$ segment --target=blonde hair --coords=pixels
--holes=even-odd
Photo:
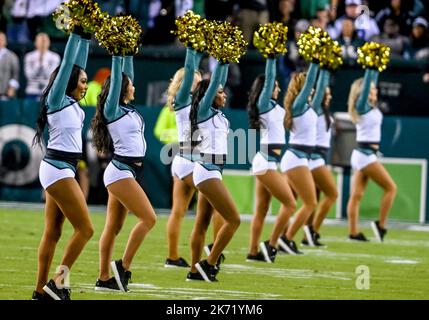
[[[292,77],[289,84],[286,94],[284,98],[284,106],[286,110],[286,114],[284,120],[284,125],[286,129],[291,130],[293,125],[293,119],[292,110],[293,104],[297,96],[298,96],[304,85],[307,74],[305,71],[300,73],[295,73]]]
[[[363,78],[359,78],[352,83],[348,99],[348,112],[351,118],[353,123],[355,123],[359,120],[359,116],[356,110],[356,105],[360,95],[362,91],[363,82]]]
[[[171,80],[167,90],[167,103],[166,105],[171,109],[169,110],[173,110],[174,99],[176,95],[179,90],[184,78],[185,70],[185,68],[181,67],[183,68],[178,69]],[[201,73],[197,70],[195,70],[195,74],[201,76]]]

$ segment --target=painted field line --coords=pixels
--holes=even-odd
[[[348,273],[344,272],[326,272],[320,271],[316,272],[311,269],[299,269],[277,268],[272,268],[248,266],[242,265],[235,264],[231,265],[225,265],[224,270],[226,274],[233,274],[240,273],[244,271],[254,274],[269,276],[279,277],[284,278],[284,277],[300,279],[304,279],[327,278],[339,280],[348,281],[352,280]]]
[[[217,297],[221,294],[225,296],[236,298],[245,297],[253,298],[256,297],[269,299],[270,298],[276,298],[281,297],[281,295],[269,293],[261,292],[249,292],[245,291],[225,290],[219,290],[210,288],[206,289],[203,289],[191,287],[178,287],[166,288],[152,285],[140,284],[136,284],[130,288],[130,292],[125,294],[133,293],[134,295],[139,294],[144,294],[149,295],[153,293],[161,297],[169,298],[172,294],[181,295],[181,296],[185,295],[193,297],[193,296],[198,295],[201,299],[201,295],[206,295],[205,299],[211,298],[212,299]],[[92,292],[94,287],[95,286],[85,283],[75,285],[80,288],[87,289]]]
[[[413,260],[405,260],[396,259],[392,260],[386,260],[387,263],[398,264],[410,264],[412,265],[417,264],[420,262]]]

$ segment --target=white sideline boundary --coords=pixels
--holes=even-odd
[[[426,205],[427,183],[427,159],[417,158],[400,158],[386,157],[382,157],[378,160],[384,164],[397,164],[420,165],[422,169],[421,175],[420,196],[420,200],[419,223],[424,225],[426,216]],[[343,192],[342,194],[343,184],[343,171],[341,167],[336,167],[332,166],[331,169],[337,173],[337,188],[339,195],[337,199],[335,215],[337,219],[341,219],[342,200]],[[226,169],[223,171],[224,175],[247,176],[251,176],[251,170],[240,170]],[[271,203],[270,206],[267,217],[271,216]],[[352,185],[350,182],[350,189]],[[253,193],[255,194],[255,189]]]
[[[44,205],[43,203],[10,202],[9,202],[0,201],[0,209],[36,210],[40,210],[41,215],[43,213]],[[389,223],[389,229],[414,231],[429,232],[429,224],[420,223],[422,224],[406,222],[391,221]],[[340,226],[347,227],[347,219],[324,219],[324,225],[335,226]],[[106,214],[107,206],[89,206],[90,214]],[[156,213],[162,216],[170,215],[171,209],[155,208]],[[251,221],[253,215],[249,214],[241,214],[240,217],[242,221]],[[265,221],[268,223],[275,223],[276,216],[267,215]],[[361,220],[360,223],[362,227],[369,228],[371,220]],[[190,212],[190,214],[186,215],[184,219],[194,219],[195,217],[194,213]]]
[[[409,158],[400,158],[382,157],[378,160],[383,164],[401,164],[416,165],[420,165],[422,169],[421,177],[420,194],[420,206],[419,219],[419,223],[424,224],[426,216],[426,205],[427,183],[427,159],[415,158],[417,159]],[[350,182],[350,188],[353,186]]]

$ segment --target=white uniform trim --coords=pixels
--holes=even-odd
[[[293,124],[291,132],[290,130],[289,144],[312,146],[316,146],[317,124],[317,115],[313,108],[309,107],[304,113],[296,117],[293,117]]]
[[[309,169],[312,171],[318,168],[326,165],[326,163],[324,159],[320,158],[321,159],[310,159],[309,162]]]
[[[274,108],[269,111],[265,113],[260,114],[261,127],[260,129],[261,135],[260,144],[285,144],[285,132],[284,123],[285,109],[280,106],[281,105],[276,104]]]
[[[255,175],[261,175],[265,174],[268,170],[277,170],[278,166],[277,162],[272,161],[268,161],[259,151],[254,157],[252,163],[252,174]]]
[[[367,155],[355,149],[352,153],[351,160],[351,164],[353,169],[356,170],[361,170],[368,166],[369,165],[377,161],[377,156],[374,154]]]
[[[171,173],[173,177],[175,176],[179,178],[180,179],[182,179],[192,173],[194,169],[195,163],[190,160],[189,160],[178,155],[175,155],[172,162],[171,169]]]
[[[134,176],[132,172],[128,170],[121,170],[116,167],[111,161],[108,166],[107,166],[103,176],[103,179],[105,187],[109,186],[111,184],[120,180],[128,178],[133,178],[134,180]]]
[[[281,159],[280,168],[282,172],[285,172],[300,166],[304,166],[309,167],[309,160],[306,158],[300,158],[293,153],[292,151],[288,150],[287,150]]]
[[[215,115],[204,121],[205,122],[198,123],[199,133],[202,139],[200,146],[200,152],[207,154],[227,154],[227,137],[229,130],[229,121],[222,112],[218,111]]]
[[[181,142],[185,142],[190,141],[191,137],[191,122],[189,117],[190,113],[191,106],[190,105],[175,111],[176,121],[178,136],[178,141]]]
[[[381,142],[381,127],[383,118],[383,114],[381,112],[378,108],[373,108],[365,114],[359,115],[359,119],[356,125],[356,140],[359,142]]]
[[[145,125],[143,119],[136,111],[125,108],[128,112],[118,119],[112,122],[107,125],[108,129],[113,141],[114,151],[117,155],[129,157],[144,157],[146,150],[146,144],[144,134]]]
[[[323,115],[318,116],[317,121],[317,127],[316,142],[316,146],[324,147],[326,148],[330,148],[332,129],[333,120],[331,117],[331,125],[328,131],[327,129],[325,115],[321,114]]]
[[[193,177],[194,185],[197,186],[202,182],[207,180],[210,179],[217,179],[222,180],[222,175],[220,171],[216,170],[208,170],[205,168],[199,163],[195,163],[195,165],[193,173]]]
[[[75,172],[71,169],[67,168],[61,169],[59,169],[52,165],[42,160],[39,169],[39,179],[42,186],[45,190],[50,186],[56,182],[65,178],[74,178],[75,176]]]
[[[47,118],[49,132],[48,149],[77,153],[82,153],[82,131],[85,114],[78,102],[71,100],[72,104],[61,109],[61,110],[48,113]]]

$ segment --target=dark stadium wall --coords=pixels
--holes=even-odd
[[[8,102],[0,101],[0,201],[15,201],[42,202],[42,191],[38,179],[38,168],[44,152],[37,147],[31,149],[31,141],[39,107],[37,103],[20,100],[16,100]],[[406,117],[386,116],[383,126],[383,137],[381,145],[381,149],[385,157],[429,159],[429,142],[427,130],[429,126],[429,118]],[[142,113],[146,123],[145,136],[148,145],[144,166],[142,185],[155,208],[171,208],[171,179],[169,167],[161,163],[160,154],[163,145],[153,136],[153,130],[160,108],[137,106],[138,110]],[[242,110],[227,109],[225,112],[231,123],[231,129],[248,128],[248,120],[246,112]],[[83,136],[86,137],[90,122],[95,112],[95,107],[84,107],[86,115]],[[91,189],[89,203],[94,203],[98,192],[104,192],[104,187],[100,181],[98,188]],[[244,164],[227,165],[225,169],[236,169],[247,170],[250,166],[248,161]],[[240,156],[236,140],[234,146],[235,159]],[[429,217],[429,211],[426,207],[426,222]],[[246,152],[248,146],[246,141],[246,149],[240,149],[241,153]],[[429,201],[426,191],[426,202]]]

